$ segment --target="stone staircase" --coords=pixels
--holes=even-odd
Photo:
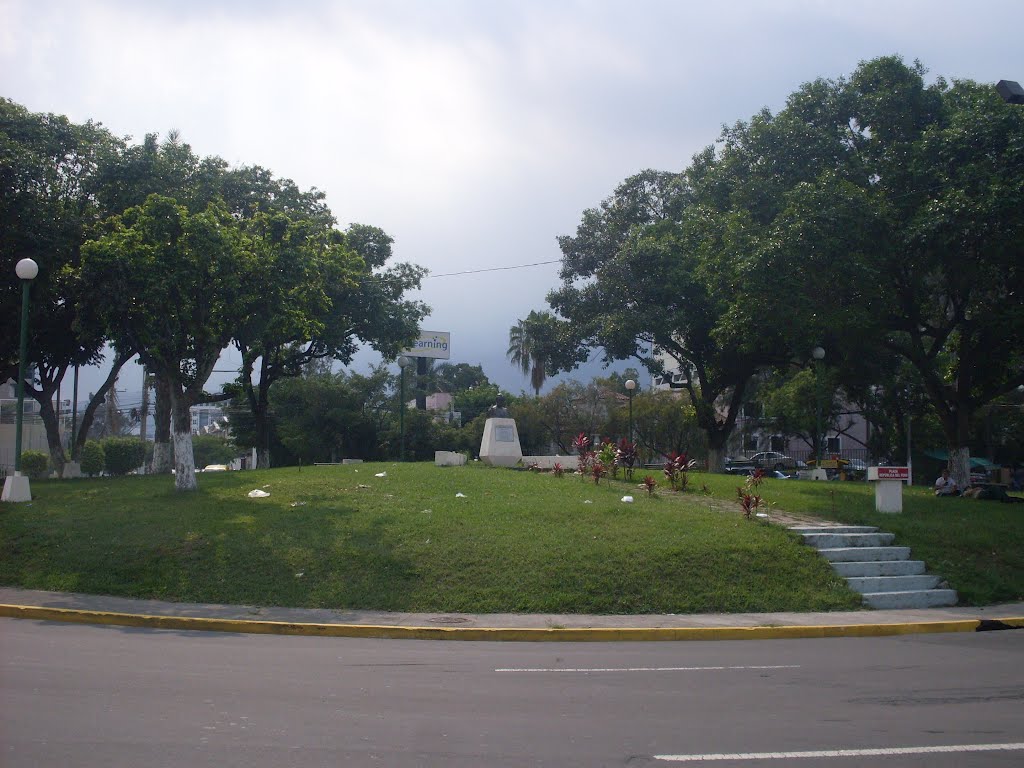
[[[852,589],[861,593],[867,606],[878,609],[908,609],[955,605],[958,599],[955,590],[940,587],[941,576],[925,574],[925,562],[910,559],[910,547],[891,546],[896,535],[879,531],[877,527],[861,526],[813,526],[801,525],[789,528],[801,535],[806,543],[814,547],[829,561],[836,572],[845,578]]]

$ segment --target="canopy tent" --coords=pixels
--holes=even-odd
[[[971,456],[970,460],[970,464],[972,468],[987,470],[1001,467],[1002,465],[991,462],[984,458]],[[923,452],[925,456],[945,462],[948,462],[948,451],[943,451],[936,450],[932,451],[927,451]]]

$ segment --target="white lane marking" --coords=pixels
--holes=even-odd
[[[653,755],[654,759],[671,762],[731,761],[812,758],[886,756],[943,753],[959,753],[993,751],[1024,751],[1024,743],[1007,743],[1005,744],[976,744],[937,746],[879,748],[875,749],[848,749],[794,752],[740,753],[731,754]]]
[[[626,672],[658,672],[681,671],[710,671],[733,670],[762,670],[793,669],[800,668],[800,665],[757,665],[755,666],[704,666],[682,667],[642,667],[620,668],[503,668],[495,669],[495,672],[542,673],[558,673],[562,672],[579,673]]]

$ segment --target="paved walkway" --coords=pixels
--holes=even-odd
[[[474,614],[399,613],[180,603],[91,595],[37,591],[0,587],[0,616],[125,626],[277,634],[427,639],[562,641],[601,640],[763,639],[789,637],[872,636],[929,632],[974,631],[989,629],[1024,628],[1024,602],[977,608],[955,607],[928,609],[799,613],[686,614],[678,615]]]

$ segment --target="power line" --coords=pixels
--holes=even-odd
[[[452,273],[436,274],[427,275],[422,279],[427,279],[443,277],[466,275],[497,271],[504,271],[513,270],[549,264],[561,263],[562,259],[546,261],[525,264],[501,267],[485,268]]]

